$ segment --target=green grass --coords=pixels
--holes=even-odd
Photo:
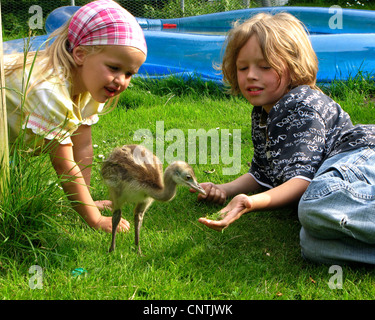
[[[255,212],[244,216],[221,233],[209,229],[197,222],[198,218],[219,210],[220,206],[197,202],[195,194],[190,194],[187,189],[179,188],[176,198],[168,203],[154,203],[146,214],[141,234],[142,257],[138,256],[134,248],[134,228],[128,233],[118,235],[116,251],[108,255],[111,235],[88,228],[68,205],[45,157],[25,157],[12,170],[13,185],[9,200],[0,206],[0,298],[5,299],[115,299],[147,300],[152,299],[239,299],[303,300],[308,299],[373,299],[375,295],[375,271],[369,268],[343,266],[343,289],[331,290],[328,285],[331,276],[328,265],[317,265],[306,262],[300,257],[299,236],[300,225],[295,210],[291,208],[267,212]],[[139,128],[148,129],[155,135],[156,121],[164,121],[164,132],[176,128],[182,130],[186,138],[189,129],[214,129],[222,133],[221,129],[241,129],[241,167],[238,175],[246,173],[252,153],[250,122],[251,106],[242,99],[226,95],[215,85],[198,82],[185,83],[177,78],[159,82],[134,80],[132,87],[123,94],[116,110],[103,116],[93,130],[95,158],[92,181],[94,199],[107,198],[107,191],[99,176],[101,160],[116,146],[137,142],[132,139]],[[374,103],[375,85],[369,79],[357,78],[345,84],[339,82],[326,90],[350,113],[354,123],[375,123]],[[232,180],[235,176],[222,175],[223,163],[211,164],[209,159],[207,164],[198,163],[193,165],[199,182],[209,181],[220,183]],[[43,267],[43,289],[30,289],[29,282],[32,276],[28,271],[33,264]],[[132,206],[124,206],[124,217],[132,223]],[[83,267],[88,272],[80,276],[72,276],[72,270]],[[165,141],[164,150],[168,148],[175,141]]]
[[[245,215],[220,234],[197,223],[198,218],[220,211],[220,206],[197,202],[196,196],[179,187],[176,198],[168,203],[154,203],[146,214],[141,234],[142,257],[138,256],[134,248],[134,229],[125,234],[118,234],[116,251],[108,255],[111,235],[88,228],[70,207],[50,166],[48,157],[31,157],[22,152],[11,155],[11,182],[8,195],[0,205],[0,299],[36,299],[94,299],[105,300],[112,299],[137,300],[172,299],[269,300],[352,299],[371,300],[375,297],[375,272],[372,268],[343,266],[343,288],[334,290],[329,288],[328,284],[332,276],[327,265],[317,265],[306,262],[300,257],[299,236],[300,225],[294,208],[267,212],[257,212]],[[215,129],[222,135],[224,129],[241,129],[241,165],[239,175],[247,172],[252,153],[250,119],[251,107],[242,99],[226,95],[221,88],[209,83],[172,78],[164,81],[133,81],[133,86],[122,95],[118,108],[106,115],[93,128],[95,159],[93,167],[92,192],[95,199],[107,198],[107,191],[99,175],[101,160],[116,146],[134,142],[134,135],[141,128],[149,130],[155,138],[157,121],[163,121],[164,133],[174,129],[182,130],[185,139],[190,129]],[[373,80],[359,76],[345,83],[337,82],[323,89],[341,104],[351,116],[354,123],[375,123],[375,86]],[[235,177],[221,174],[226,164],[211,164],[209,155],[207,164],[198,163],[193,165],[199,181],[227,182]],[[30,266],[42,266],[42,289],[31,289],[30,281],[34,275],[29,273]],[[317,1],[291,1],[289,5],[318,5],[327,6],[338,4],[347,7],[344,2],[315,0]],[[125,206],[123,216],[132,223],[132,206]],[[88,272],[74,277],[72,270],[83,268]],[[374,5],[362,0],[366,9],[374,9]],[[175,142],[165,141],[164,151]]]

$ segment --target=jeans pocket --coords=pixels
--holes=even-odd
[[[354,165],[344,164],[346,165],[335,165],[333,166],[323,173],[314,178],[307,189],[302,198],[304,200],[312,200],[322,198],[344,188],[352,197],[365,200],[375,200],[375,185],[369,181],[361,168]]]
[[[335,169],[336,168],[332,168],[322,174],[313,179],[305,192],[302,197],[303,200],[311,200],[318,199],[324,197],[341,189],[345,187],[345,182],[343,181],[343,177],[339,170]]]

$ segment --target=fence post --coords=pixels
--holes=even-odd
[[[7,188],[9,176],[9,157],[8,136],[7,115],[5,93],[5,80],[3,58],[3,46],[2,31],[1,8],[1,2],[0,5],[0,87],[1,98],[0,109],[0,200],[5,196],[5,192]]]
[[[180,0],[180,7],[182,12],[182,16],[184,16],[184,0]]]

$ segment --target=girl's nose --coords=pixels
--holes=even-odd
[[[116,85],[124,88],[124,91],[127,88],[130,82],[131,78],[131,76],[128,76],[123,73],[121,73],[114,78],[114,82]]]

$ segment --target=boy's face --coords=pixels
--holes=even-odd
[[[281,78],[274,69],[268,64],[263,55],[257,36],[253,35],[249,39],[239,52],[236,63],[238,84],[242,94],[253,106],[262,106],[265,110],[268,113],[276,103],[279,100],[289,91],[290,78],[288,70],[286,68]]]
[[[129,85],[132,75],[136,74],[146,58],[143,52],[133,47],[125,46],[106,46],[103,50],[97,53],[89,54],[79,46],[73,50],[73,56],[78,66],[77,71],[73,76],[73,96],[88,91],[92,96],[94,100],[102,103],[124,91]]]

